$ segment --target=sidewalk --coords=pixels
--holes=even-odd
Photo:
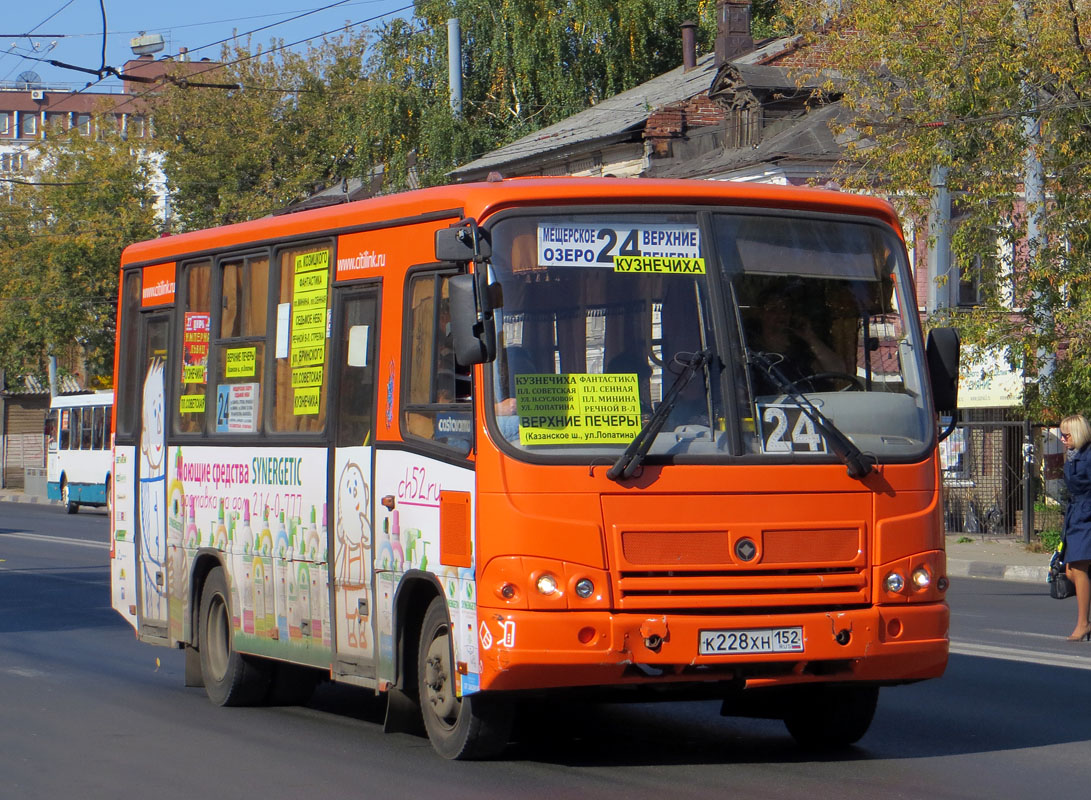
[[[946,536],[947,570],[949,577],[969,577],[1010,580],[1039,583],[1043,591],[1047,591],[1048,566],[1050,558],[1050,553],[1034,553],[1027,550],[1021,536],[1006,536],[1000,537],[969,534],[950,534]]]
[[[1050,554],[1028,552],[1021,537],[1008,536],[1000,537],[965,534],[950,534],[946,536],[947,570],[949,577],[969,577],[1020,581],[1040,584],[1045,592]],[[19,490],[0,489],[0,502],[18,502],[59,505],[58,501],[50,501],[43,495],[26,494]]]

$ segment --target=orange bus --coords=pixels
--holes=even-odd
[[[942,675],[949,649],[936,412],[955,408],[958,340],[951,329],[935,329],[924,342],[900,225],[887,202],[843,193],[715,182],[597,179],[516,179],[434,188],[294,213],[132,245],[122,255],[118,312],[111,567],[113,604],[143,641],[185,650],[185,680],[222,706],[305,699],[321,679],[344,681],[388,695],[387,727],[422,729],[445,758],[485,758],[503,750],[521,701],[570,693],[603,699],[716,698],[724,714],[782,718],[792,736],[809,747],[848,745],[867,732],[881,688]]]

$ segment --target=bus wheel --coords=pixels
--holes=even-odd
[[[812,750],[833,750],[845,748],[857,742],[867,731],[875,713],[879,691],[878,686],[831,686],[818,684],[807,688],[793,703],[792,709],[786,716],[784,722],[789,732],[802,747]]]
[[[111,520],[113,519],[113,506],[112,483],[112,478],[107,477],[105,488],[107,518]]]
[[[207,694],[214,704],[222,706],[254,705],[263,701],[268,692],[271,678],[269,664],[234,651],[228,588],[223,568],[218,566],[209,571],[202,590],[199,617],[199,647],[202,675]]]
[[[435,750],[444,758],[466,760],[489,758],[500,753],[506,745],[514,722],[514,710],[512,704],[487,695],[473,694],[459,698],[455,694],[451,635],[445,600],[437,596],[428,607],[421,630],[417,675],[421,712],[428,736]]]
[[[78,511],[79,505],[78,503],[71,500],[70,490],[67,480],[62,478],[61,487],[61,502],[68,514],[74,514]]]

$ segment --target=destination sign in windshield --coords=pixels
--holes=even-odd
[[[704,260],[700,255],[700,233],[697,226],[667,224],[649,225],[614,222],[592,223],[562,222],[540,222],[538,226],[538,264],[547,267],[609,267],[620,273],[703,274],[705,270]]]

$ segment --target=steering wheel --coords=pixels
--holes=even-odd
[[[836,391],[865,391],[865,386],[860,377],[846,372],[832,371],[823,371],[807,376],[795,382],[798,384],[810,384],[813,391],[820,391],[816,387],[815,381],[821,381],[832,380],[845,382],[846,385]]]

